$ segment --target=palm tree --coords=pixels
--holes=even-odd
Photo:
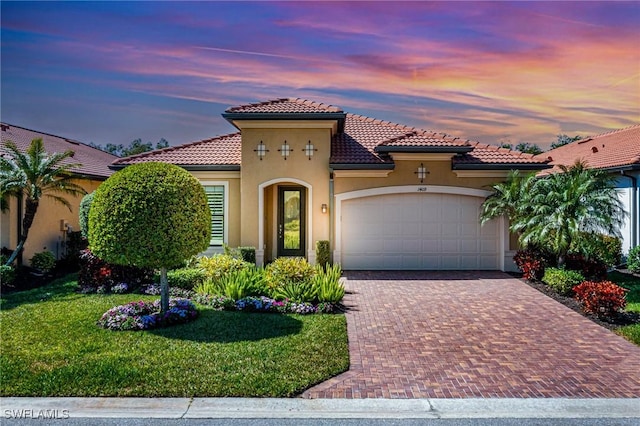
[[[616,191],[614,182],[615,178],[602,170],[587,168],[584,163],[578,161],[570,167],[560,166],[561,172],[537,179],[531,189],[531,195],[528,201],[530,209],[528,214],[520,217],[512,226],[512,230],[520,233],[520,241],[522,245],[536,244],[550,247],[557,256],[559,266],[563,265],[573,241],[577,241],[584,232],[601,232],[611,235],[620,236],[619,228],[626,214]]]
[[[522,175],[518,170],[512,170],[509,173],[505,182],[500,182],[491,186],[493,193],[486,198],[482,205],[480,218],[482,225],[490,220],[503,215],[507,217],[512,225],[516,223],[521,216],[526,216],[530,206],[529,199],[531,196],[531,189],[535,180],[535,174]]]
[[[13,142],[5,142],[0,157],[0,195],[25,196],[25,211],[22,220],[22,231],[16,248],[5,265],[11,265],[22,250],[27,239],[29,231],[32,225],[42,197],[47,197],[61,203],[71,209],[70,203],[58,193],[76,196],[87,193],[84,189],[71,181],[72,177],[71,171],[81,165],[64,161],[74,156],[73,150],[68,150],[63,153],[54,153],[50,155],[45,151],[43,142],[40,138],[33,140],[25,153],[21,152]]]

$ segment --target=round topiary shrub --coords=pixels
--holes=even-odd
[[[210,242],[211,218],[205,192],[199,181],[184,169],[171,164],[151,162],[131,165],[111,176],[96,190],[89,214],[89,239],[91,251],[100,258],[110,263],[121,265],[156,268],[161,270],[162,303],[163,311],[168,309],[167,269],[179,266],[187,259],[205,250]]]
[[[83,197],[80,203],[79,210],[79,221],[80,229],[81,233],[84,238],[88,238],[89,231],[89,215],[91,204],[92,204],[95,192],[91,192]]]

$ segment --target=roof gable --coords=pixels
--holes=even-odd
[[[338,132],[332,136],[330,164],[336,169],[381,168],[394,168],[394,162],[389,154],[400,152],[430,153],[439,152],[455,154],[453,165],[466,169],[495,167],[500,169],[510,166],[540,169],[546,167],[546,160],[536,158],[532,155],[489,146],[439,133],[345,112],[338,107],[297,98],[282,98],[264,102],[248,104],[229,108],[222,115],[233,124],[237,120],[335,120],[339,121]],[[206,140],[149,152],[115,161],[114,167],[119,168],[139,162],[150,161],[166,161],[189,168],[210,166],[213,170],[231,166],[239,168],[241,160],[241,137],[239,132]]]
[[[560,165],[570,166],[578,160],[584,161],[588,167],[606,169],[612,169],[630,167],[640,167],[640,124],[616,130],[573,142],[536,156],[551,162],[555,169]]]
[[[119,157],[74,140],[13,125],[5,123],[1,123],[1,138],[2,142],[10,141],[15,143],[18,148],[23,152],[27,150],[33,139],[42,138],[45,150],[50,153],[62,153],[68,150],[74,151],[73,158],[65,160],[66,163],[79,163],[82,165],[73,171],[75,175],[105,179],[114,172],[108,166]]]

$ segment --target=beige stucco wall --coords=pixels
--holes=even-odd
[[[241,184],[241,244],[245,246],[254,246],[259,251],[271,248],[274,235],[272,228],[277,204],[268,199],[278,192],[264,191],[270,186],[276,187],[282,185],[301,185],[307,187],[307,219],[311,218],[311,237],[307,236],[306,247],[310,257],[314,257],[315,241],[329,239],[329,214],[321,214],[321,205],[330,203],[329,188],[329,164],[331,133],[331,128],[311,128],[315,123],[304,122],[305,128],[265,128],[243,128]],[[269,151],[263,160],[260,160],[254,151],[261,140]],[[278,151],[286,139],[291,148],[291,155],[286,161]],[[303,151],[309,140],[317,150],[310,161]],[[264,225],[261,239],[259,230],[261,220]],[[262,197],[263,203],[261,212],[259,201]]]
[[[73,196],[62,194],[71,204],[72,210],[57,202],[47,197],[42,198],[33,223],[29,231],[28,237],[23,252],[23,263],[30,266],[30,260],[35,253],[47,250],[51,251],[58,259],[64,256],[65,250],[63,243],[65,239],[65,234],[61,229],[61,221],[65,221],[71,226],[73,231],[79,231],[79,206],[82,196]],[[17,231],[17,201],[12,196],[9,212],[2,215],[2,246],[13,250],[17,245],[18,238]],[[94,191],[101,182],[96,180],[78,179],[73,181],[89,192]],[[5,234],[8,229],[8,235]]]
[[[359,190],[372,188],[405,185],[421,185],[420,181],[415,173],[419,166],[423,163],[429,173],[424,180],[423,185],[436,185],[465,187],[479,189],[487,189],[492,184],[499,180],[498,178],[486,177],[458,177],[451,168],[451,160],[395,160],[395,169],[389,173],[387,177],[336,177],[334,180],[334,192],[337,194]]]

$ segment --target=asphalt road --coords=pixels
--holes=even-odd
[[[74,418],[54,420],[30,419],[10,419],[2,418],[0,422],[3,426],[41,426],[47,424],[52,424],[68,426],[110,426],[114,425],[123,426],[144,426],[148,425],[159,426],[267,426],[331,426],[336,425],[357,426],[478,426],[636,426],[640,423],[638,419],[573,419],[569,418],[553,419],[370,419],[257,419],[151,419],[129,418]]]

